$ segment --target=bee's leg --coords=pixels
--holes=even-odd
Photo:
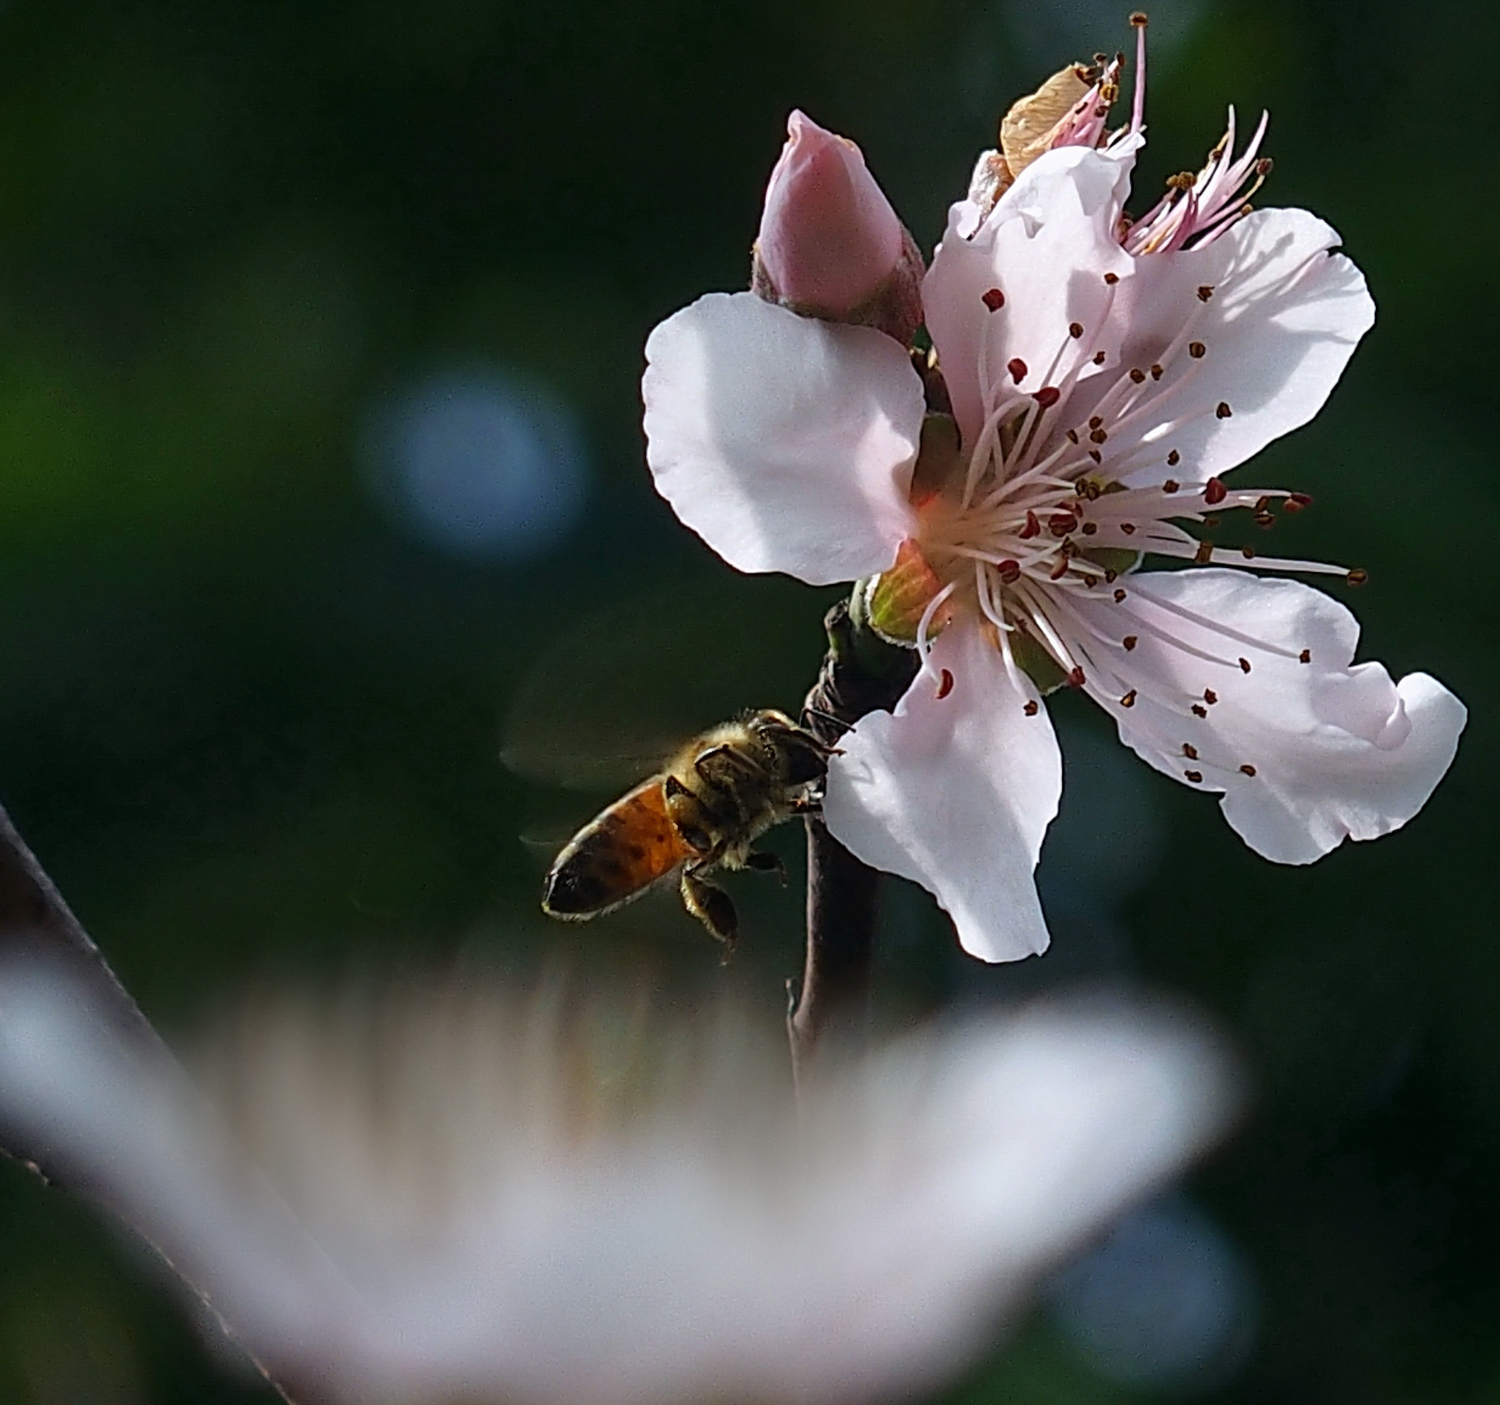
[[[680,889],[683,902],[688,912],[699,919],[714,937],[723,944],[723,960],[727,962],[737,940],[738,920],[736,911],[728,894],[690,869],[684,869]]]
[[[811,794],[798,797],[791,801],[789,807],[790,813],[795,816],[821,815],[823,806],[823,797],[819,794]]]
[[[698,865],[716,862],[722,850],[722,843],[716,845],[707,827],[712,818],[700,799],[674,776],[668,774],[663,783],[669,815],[681,838],[695,854]]]
[[[769,852],[752,850],[745,855],[742,867],[756,871],[774,873],[778,878],[784,887],[787,882],[787,874],[784,863],[778,855]]]

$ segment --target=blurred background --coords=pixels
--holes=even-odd
[[[171,1033],[190,1031],[249,980],[460,960],[523,963],[560,938],[576,960],[632,950],[672,981],[731,981],[780,1019],[782,980],[800,969],[800,894],[749,874],[734,884],[745,933],[732,967],[672,901],[649,899],[601,924],[554,929],[536,911],[540,877],[554,847],[663,745],[744,706],[795,705],[818,667],[826,592],[728,573],[654,495],[643,463],[637,384],[647,330],[703,290],[743,287],[763,189],[793,105],[852,137],[925,248],[1007,104],[1065,61],[1130,42],[1125,0],[550,0],[226,0],[11,4],[0,28],[0,799],[147,1012]],[[1500,41],[1500,11],[1463,0],[1428,5],[1170,0],[1152,6],[1150,137],[1134,204],[1144,210],[1168,173],[1199,166],[1232,100],[1246,118],[1271,108],[1272,203],[1307,205],[1338,227],[1375,291],[1380,320],[1319,420],[1263,454],[1254,480],[1313,492],[1317,508],[1277,527],[1280,550],[1364,565],[1364,655],[1440,676],[1474,711],[1454,771],[1407,831],[1294,870],[1261,863],[1220,823],[1214,803],[1147,772],[1074,697],[1059,699],[1068,789],[1042,865],[1055,946],[1043,960],[987,970],[963,958],[921,892],[892,882],[882,918],[878,1003],[893,1026],[949,1003],[1014,1001],[1051,985],[1142,982],[1196,999],[1240,1041],[1258,1092],[1241,1132],[1181,1190],[1142,1209],[1057,1281],[1023,1330],[946,1399],[1060,1405],[1153,1401],[1486,1402],[1500,1400],[1500,945],[1493,934],[1496,622],[1486,558],[1467,553],[1498,496],[1491,450],[1500,201],[1459,140],[1472,60]],[[199,1344],[160,1268],[81,1206],[0,1164],[0,1401],[117,1403],[271,1401],[245,1368]],[[791,826],[775,842],[798,871],[800,839]]]

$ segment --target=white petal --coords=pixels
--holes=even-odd
[[[1103,275],[1127,276],[1134,262],[1121,248],[1114,232],[1128,187],[1134,148],[1123,144],[1107,153],[1075,147],[1049,152],[1026,169],[971,239],[961,232],[973,224],[974,207],[966,200],[952,207],[947,231],[924,281],[923,299],[927,320],[965,443],[972,444],[984,419],[981,392],[981,355],[986,379],[1032,391],[1059,383],[1076,365],[1093,354],[1095,338],[1115,294]],[[1025,362],[1026,372],[1018,384],[1004,370],[1015,357]],[[983,299],[992,288],[1004,295],[1004,305],[992,312]],[[1070,334],[1074,322],[1086,329],[1082,341]]]
[[[1111,457],[1129,467],[1118,476],[1129,485],[1158,483],[1165,477],[1200,483],[1247,460],[1272,440],[1309,421],[1319,411],[1374,317],[1374,306],[1359,268],[1335,250],[1340,238],[1331,227],[1304,210],[1280,209],[1252,213],[1203,250],[1143,255],[1136,259],[1132,277],[1122,281],[1110,320],[1119,331],[1105,342],[1106,370],[1090,383],[1095,393],[1074,398],[1074,421],[1086,419],[1099,392],[1127,370],[1165,361],[1165,374],[1122,425],[1106,415]],[[1168,470],[1164,460],[1175,449],[1181,462]],[[1200,357],[1186,353],[1192,341],[1202,344]],[[1198,290],[1212,290],[1205,302]],[[1175,337],[1179,348],[1167,354]]]
[[[1370,839],[1391,832],[1416,815],[1452,762],[1467,710],[1452,694],[1425,674],[1411,674],[1396,685],[1379,663],[1352,664],[1359,626],[1344,605],[1298,581],[1261,579],[1235,570],[1201,569],[1123,577],[1128,599],[1118,606],[1103,598],[1081,608],[1095,629],[1109,640],[1137,637],[1133,650],[1097,645],[1091,690],[1116,718],[1122,739],[1159,771],[1222,794],[1225,817],[1251,847],[1270,860],[1309,863],[1347,839]],[[1121,708],[1117,700],[1129,687],[1138,690],[1133,707]],[[1214,663],[1187,650],[1214,655]]]
[[[961,619],[940,636],[929,655],[933,669],[952,676],[952,687],[943,698],[932,674],[921,673],[893,712],[869,713],[840,743],[843,753],[831,761],[823,817],[834,836],[866,864],[915,880],[932,893],[954,920],[963,949],[985,961],[1008,961],[1044,951],[1049,940],[1032,876],[1046,828],[1056,813],[1061,792],[1061,758],[1051,724],[1032,684],[1022,675],[1013,683],[999,655],[977,627]],[[1026,715],[1026,703],[1037,703],[1035,715]]]
[[[889,568],[901,541],[914,533],[914,518],[906,499],[924,411],[922,387],[904,348],[880,332],[804,318],[748,293],[707,295],[654,328],[646,344],[647,368],[643,382],[647,458],[658,490],[682,520],[730,564],[745,572],[782,571],[814,585],[848,581]]]
[[[1037,1279],[1129,1202],[1174,1173],[1222,1127],[1234,1090],[1222,1051],[1189,1020],[1118,1006],[1035,1007],[1014,1018],[919,1034],[812,1083],[800,1119],[792,1115],[779,1062],[761,1063],[750,1034],[759,1022],[725,1019],[708,1043],[667,1026],[660,1046],[627,1001],[596,1025],[563,1023],[473,985],[400,1010],[397,1022],[350,1020],[351,1000],[286,1021],[257,1013],[257,1035],[235,1056],[236,1124],[266,1161],[254,1167],[206,1116],[176,1068],[111,1038],[108,1017],[71,980],[0,967],[0,1112],[8,1130],[46,1144],[69,1181],[114,1207],[206,1290],[228,1329],[300,1398],[377,1405],[459,1399],[602,1405],[669,1405],[713,1399],[846,1404],[921,1397],[993,1341],[997,1312],[1013,1313]],[[617,1106],[595,1076],[606,1066],[632,1074]]]

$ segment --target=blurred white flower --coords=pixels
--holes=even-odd
[[[127,1050],[77,989],[37,971],[0,973],[0,1124],[45,1148],[54,1169],[119,1211],[205,1296],[242,1344],[302,1401],[394,1405],[457,1400],[622,1405],[713,1399],[840,1402],[898,1398],[950,1374],[984,1346],[1038,1276],[1134,1198],[1172,1174],[1221,1127],[1228,1099],[1225,1066],[1210,1039],[1183,1019],[1119,1007],[1044,1009],[912,1039],[827,1076],[793,1109],[783,1064],[730,1010],[685,1023],[621,1003],[517,996],[490,985],[413,988],[396,998],[269,1004],[204,1065],[215,1111],[167,1061]]]

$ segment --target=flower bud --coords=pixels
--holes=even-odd
[[[919,292],[922,269],[921,256],[852,141],[824,130],[798,110],[788,120],[788,140],[769,180],[755,251],[753,285],[755,292],[806,315],[875,326],[906,342],[921,320]]]

